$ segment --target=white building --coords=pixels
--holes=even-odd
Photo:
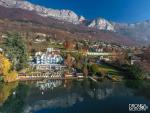
[[[47,52],[46,53],[38,52],[35,54],[35,64],[41,64],[45,65],[50,64],[61,64],[63,60],[62,56],[57,52],[59,51],[56,51],[52,48],[47,48]]]

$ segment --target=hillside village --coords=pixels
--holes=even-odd
[[[48,35],[41,33],[36,33],[35,36],[34,40],[29,43],[32,43],[32,46],[27,46],[27,51],[26,49],[28,56],[26,61],[25,62],[29,65],[25,68],[22,68],[19,72],[19,79],[29,79],[33,78],[50,77],[85,77],[91,76],[104,77],[111,76],[116,77],[121,75],[122,76],[127,77],[128,73],[124,73],[128,69],[129,65],[131,67],[138,66],[140,70],[145,73],[145,77],[143,78],[149,78],[149,57],[150,52],[148,47],[138,47],[122,45],[111,43],[106,42],[97,40],[98,41],[84,40],[86,39],[77,40],[73,39],[67,40],[58,40],[51,38],[47,40]],[[5,34],[4,36],[4,34],[1,36],[3,40],[3,44],[9,37],[9,35]],[[7,55],[7,50],[6,52],[5,48],[1,48],[0,51],[6,55]],[[44,46],[38,46],[38,48],[33,44],[37,45],[46,44],[44,48]],[[121,74],[123,73],[126,75]],[[28,42],[25,43],[28,44]]]

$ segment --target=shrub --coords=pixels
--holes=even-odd
[[[128,76],[129,78],[139,80],[144,78],[142,70],[136,65],[131,65],[133,66],[128,66],[127,70],[129,75]]]

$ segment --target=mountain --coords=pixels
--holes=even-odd
[[[72,11],[68,10],[58,10],[47,8],[37,5],[35,5],[27,1],[23,0],[0,0],[0,5],[4,7],[9,8],[18,9],[18,8],[23,10],[30,11],[34,12],[34,14],[36,13],[38,15],[44,17],[49,17],[63,21],[69,22],[75,24],[83,24],[86,19],[82,16],[77,15],[77,14]],[[108,21],[104,19],[100,18],[90,21],[89,22],[87,26],[91,28],[96,28],[102,30],[115,31],[114,28],[114,26]],[[19,14],[15,14],[15,16],[12,12],[12,14],[14,17],[19,16],[20,12]]]
[[[145,21],[132,24],[120,23],[114,23],[114,27],[117,32],[118,33],[125,36],[130,37],[130,38],[135,40],[135,41],[139,42],[143,45],[146,45],[144,44],[149,45],[150,43],[150,20],[147,20]]]
[[[113,31],[115,32],[115,28],[114,27],[110,22],[105,19],[101,18],[96,18],[98,19],[95,19],[90,22],[89,21],[88,27],[95,28],[96,28],[100,30],[104,30]]]
[[[37,14],[42,16],[45,17],[52,17],[59,20],[62,20],[76,24],[78,24],[83,23],[81,22],[85,20],[83,16],[78,16],[77,14],[70,10],[58,10],[47,8],[37,5],[35,5],[27,1],[23,0],[0,0],[0,5],[5,7],[12,8],[19,8],[24,10],[33,11],[37,13]]]
[[[150,29],[150,21],[147,21],[139,23],[131,24],[111,22],[105,19],[101,18],[99,18],[91,20],[86,19],[82,16],[79,15],[72,11],[68,10],[59,10],[48,8],[43,7],[38,5],[35,5],[25,0],[0,0],[0,19],[5,20],[3,19],[8,19],[12,21],[26,22],[28,27],[28,23],[32,23],[37,24],[48,27],[61,30],[67,34],[66,32],[71,32],[70,37],[80,37],[98,39],[104,40],[110,42],[115,42],[123,44],[128,44],[128,45],[138,42],[141,44],[150,44],[150,33],[149,35]],[[1,26],[1,30],[3,29]]]
[[[82,24],[75,25],[69,22],[66,22],[62,21],[49,17],[49,18],[38,15],[36,12],[30,11],[25,10],[16,8],[11,8],[0,6],[0,35],[8,31],[16,31],[20,33],[29,40],[29,41],[34,39],[36,33],[43,33],[47,35],[48,37],[53,38],[60,40],[66,40],[73,39],[78,40],[82,39],[97,40],[105,41],[106,42],[119,44],[126,45],[135,45],[134,41],[131,40],[126,37],[119,34],[112,32],[107,31],[109,32],[99,30],[85,26]],[[40,46],[46,46],[46,44],[42,45]],[[1,40],[1,36],[0,38]]]
[[[87,26],[92,28],[96,28],[96,29],[109,31],[118,33],[119,34],[127,37],[136,41],[137,42],[138,42],[142,45],[149,45],[150,43],[150,20],[147,20],[142,22],[132,23],[133,24],[121,23],[111,22],[107,20],[102,18],[98,18],[88,22]]]

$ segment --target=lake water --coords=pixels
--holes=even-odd
[[[139,111],[136,113],[150,113],[150,86],[150,82],[142,81],[127,81],[119,82],[115,83],[110,81],[103,81],[97,82],[97,83],[90,80],[50,80],[52,81],[36,82],[26,82],[16,83],[4,84],[0,84],[0,113],[128,113],[132,113],[131,111],[129,112],[129,104],[144,104],[148,107],[149,107],[146,111]]]

